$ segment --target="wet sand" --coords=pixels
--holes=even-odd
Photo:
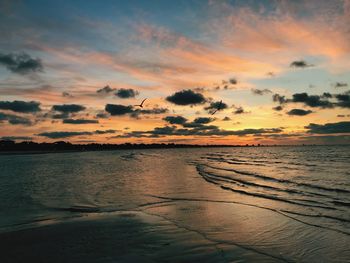
[[[109,262],[211,262],[226,261],[224,249],[217,247],[215,242],[208,240],[198,233],[176,226],[171,222],[160,217],[151,215],[141,212],[129,211],[131,212],[119,212],[102,215],[95,214],[84,217],[38,227],[0,234],[1,246],[0,262]]]
[[[349,239],[347,235],[327,229],[318,229],[273,211],[252,206],[227,202],[219,202],[208,200],[178,200],[174,199],[168,202],[148,205],[134,211],[126,211],[103,213],[78,213],[76,218],[67,219],[63,221],[43,221],[30,228],[0,234],[0,243],[1,247],[0,262],[182,262],[320,262],[312,255],[308,255],[306,251],[323,249],[323,262],[347,262],[346,247]],[[305,251],[299,247],[300,242],[306,244]],[[336,244],[330,244],[334,239],[337,234]]]

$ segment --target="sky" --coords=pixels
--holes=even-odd
[[[180,0],[82,1],[0,0],[0,139],[20,141],[32,140],[38,142],[68,141],[74,143],[172,143],[205,144],[350,144],[350,0],[344,0],[290,0],[230,1]],[[137,106],[145,99],[143,107]]]

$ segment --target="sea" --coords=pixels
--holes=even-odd
[[[0,262],[318,262],[350,262],[350,146],[281,146],[277,147],[230,147],[130,150],[29,154],[0,154]]]

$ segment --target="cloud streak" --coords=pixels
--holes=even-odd
[[[46,132],[40,133],[36,135],[39,136],[44,137],[52,139],[66,138],[80,136],[88,135],[89,136],[93,135],[108,134],[112,134],[116,132],[116,130],[106,130],[104,131],[98,130],[94,131],[62,131]]]
[[[315,66],[311,64],[310,64],[303,60],[297,60],[299,61],[295,61],[291,62],[290,67],[299,68],[306,68]]]
[[[64,119],[63,122],[65,124],[96,124],[100,122],[98,120],[82,119]]]
[[[346,133],[350,133],[350,122],[338,122],[336,123],[317,124],[311,123],[304,128],[306,128],[308,133],[317,134],[327,134]]]
[[[0,112],[0,124],[3,121],[8,121],[9,124],[14,125],[25,125],[29,126],[33,124],[31,120],[27,118],[11,114],[7,114]]]
[[[288,112],[287,113],[288,115],[295,116],[303,116],[311,114],[313,112],[310,110],[297,109],[293,109]]]

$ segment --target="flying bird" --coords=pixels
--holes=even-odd
[[[136,105],[133,106],[137,106],[143,108],[143,104],[147,99],[148,98],[144,99],[141,103],[142,104]]]
[[[222,100],[221,100],[216,110],[215,110],[210,114],[213,115],[218,111],[221,109],[222,104]]]

